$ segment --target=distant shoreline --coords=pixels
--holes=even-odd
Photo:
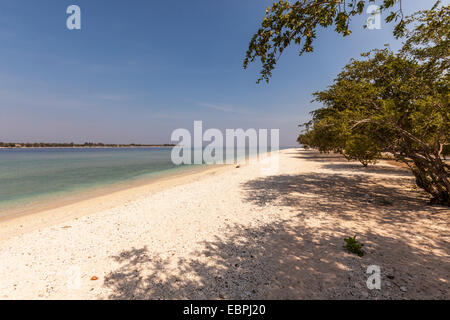
[[[30,146],[32,147],[23,146],[17,147],[19,146],[4,147],[0,146],[0,149],[104,149],[109,148],[107,149],[114,148],[118,149],[121,148],[169,148],[177,146],[175,145],[121,145],[115,146],[111,145],[112,146],[42,146],[44,147],[38,146]]]

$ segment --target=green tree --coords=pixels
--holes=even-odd
[[[394,53],[388,49],[378,50],[363,54],[363,60],[352,60],[343,70],[328,89],[314,94],[315,100],[320,102],[325,106],[313,112],[313,119],[306,126],[306,132],[299,136],[298,141],[323,151],[336,151],[360,160],[369,161],[379,157],[381,151],[389,152],[398,160],[407,164],[416,178],[417,185],[432,195],[432,203],[449,204],[450,185],[449,172],[450,168],[444,157],[448,151],[450,138],[449,75],[449,54],[450,6],[440,7],[435,6],[431,10],[419,12],[405,20],[412,28],[399,31],[395,35],[407,37],[405,43],[400,53]]]
[[[378,1],[372,0],[303,0],[295,1],[292,5],[289,1],[281,0],[266,8],[266,15],[262,22],[261,26],[251,39],[244,61],[244,68],[259,58],[262,66],[258,83],[262,80],[268,82],[279,58],[286,48],[293,43],[301,46],[299,55],[313,51],[313,42],[316,37],[317,29],[321,28],[333,27],[337,33],[346,36],[352,34],[349,25],[352,17],[363,13],[366,5],[375,3],[379,3],[380,13],[390,10],[385,22],[398,21],[396,28],[397,33],[403,32],[405,24],[403,20],[402,0],[382,0]]]

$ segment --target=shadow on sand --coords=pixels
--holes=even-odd
[[[201,243],[201,250],[189,254],[187,259],[176,256],[161,257],[146,248],[133,248],[111,258],[121,265],[105,278],[104,286],[111,291],[110,299],[343,299],[388,298],[449,299],[448,282],[450,270],[449,265],[448,239],[444,237],[429,242],[425,235],[422,246],[410,242],[408,238],[413,235],[396,231],[421,219],[428,219],[442,225],[442,210],[426,207],[423,200],[416,198],[417,194],[405,191],[401,188],[371,181],[368,177],[312,173],[308,174],[271,176],[250,181],[242,185],[243,201],[261,208],[279,208],[288,211],[291,215],[283,221],[256,227],[230,225],[227,234],[210,241]],[[342,247],[344,238],[354,233],[365,243],[366,255],[361,258],[345,252]],[[366,286],[366,267],[372,264],[380,265],[382,269],[382,290],[368,290]],[[324,216],[319,226],[306,223],[320,213]],[[384,233],[362,227],[369,223],[381,226]],[[348,226],[347,221],[352,222],[359,230]]]
[[[411,174],[408,168],[400,166],[382,165],[378,162],[376,166],[372,165],[365,167],[363,167],[361,163],[355,160],[351,161],[346,160],[342,155],[333,153],[325,154],[327,153],[318,153],[317,151],[299,150],[296,152],[288,152],[289,155],[294,158],[322,163],[326,162],[327,163],[322,165],[322,168],[338,171],[353,171],[361,173],[379,173],[385,175],[396,175],[400,176],[411,177]],[[394,161],[390,159],[384,159],[392,162]],[[334,163],[329,163],[331,161]]]

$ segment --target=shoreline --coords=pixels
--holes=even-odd
[[[53,209],[78,202],[105,195],[144,185],[150,184],[159,180],[172,177],[185,175],[193,173],[194,174],[203,170],[207,169],[207,166],[202,166],[182,167],[176,167],[159,171],[153,172],[135,177],[112,182],[71,191],[66,191],[59,194],[52,194],[45,196],[41,195],[37,201],[32,201],[29,203],[20,203],[4,207],[0,207],[0,222],[9,218],[16,216],[31,214],[42,211]]]
[[[280,150],[278,171],[267,173],[264,162],[253,162],[239,166],[207,167],[204,171],[166,179],[146,185],[121,191],[10,221],[8,226],[0,223],[0,236],[10,237],[0,241],[0,299],[118,299],[122,300],[175,299],[276,299],[448,299],[449,233],[449,210],[445,207],[426,205],[427,197],[413,188],[414,178],[408,171],[383,161],[365,168],[338,155],[328,155],[300,149]],[[383,276],[380,290],[367,290],[367,268],[370,264],[380,266]],[[344,239],[355,234],[364,246],[365,256],[360,257],[343,250]],[[80,285],[74,288],[69,281],[75,275]]]
[[[121,204],[125,201],[132,201],[140,197],[164,190],[171,187],[189,183],[195,181],[205,176],[213,175],[235,167],[236,163],[240,166],[248,165],[250,161],[257,159],[259,155],[251,155],[243,162],[239,158],[235,164],[216,164],[210,165],[206,164],[175,168],[153,173],[148,176],[139,177],[101,186],[94,187],[91,189],[74,191],[63,195],[41,199],[36,203],[15,206],[8,208],[0,209],[0,243],[12,237],[55,224],[66,221],[72,218],[78,218],[92,213],[109,209]],[[79,214],[65,214],[64,211],[79,211]],[[98,203],[106,203],[99,207]],[[267,155],[271,154],[270,150]]]
[[[198,180],[205,176],[217,174],[235,166],[232,165],[223,165],[204,165],[166,173],[159,176],[154,176],[146,178],[140,178],[133,180],[126,180],[115,184],[98,187],[91,190],[84,190],[56,199],[49,199],[49,204],[41,204],[47,200],[43,200],[38,204],[32,204],[28,209],[21,209],[15,208],[11,210],[7,209],[4,210],[12,212],[2,216],[0,210],[0,243],[13,237],[18,236],[31,231],[43,228],[97,212],[109,209],[128,201],[132,201],[144,196],[153,194],[171,187],[180,185]]]

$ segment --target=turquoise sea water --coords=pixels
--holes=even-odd
[[[171,161],[170,156],[171,148],[110,148],[88,149],[0,149],[0,215],[7,215],[9,211],[15,210],[48,200],[56,199],[82,191],[87,191],[102,187],[116,184],[121,182],[162,175],[191,166],[175,166]]]
[[[28,149],[0,149],[0,217],[27,211],[51,205],[55,201],[72,199],[76,201],[80,195],[91,196],[97,191],[103,192],[104,188],[120,188],[136,185],[137,182],[178,173],[182,173],[194,169],[200,165],[187,165],[175,166],[171,160],[171,148],[37,148],[30,148]],[[245,154],[245,159],[254,152],[247,150]],[[227,153],[224,148],[223,154]]]

